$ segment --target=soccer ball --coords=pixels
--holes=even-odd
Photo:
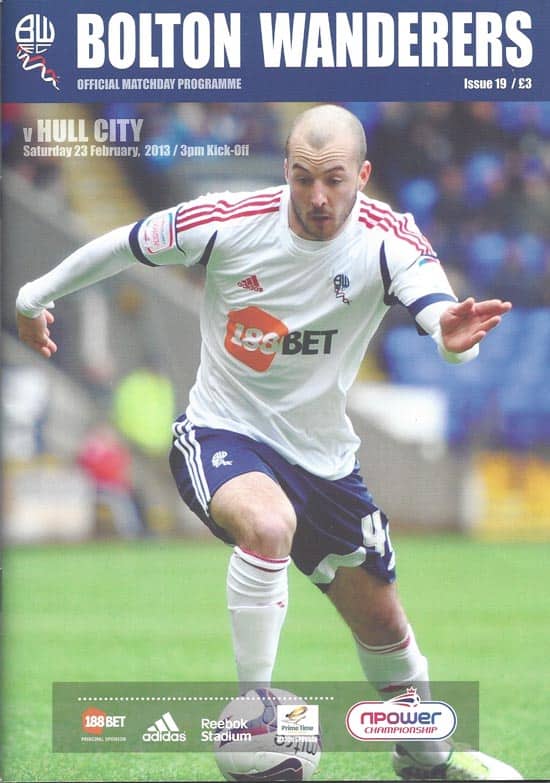
[[[294,717],[290,713],[305,713],[305,702],[290,692],[274,688],[256,688],[231,701],[220,714],[214,752],[217,764],[226,781],[293,781],[310,780],[318,766],[321,754],[320,736],[288,736],[284,733],[277,735],[277,706],[288,706],[290,719]]]

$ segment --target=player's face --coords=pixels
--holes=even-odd
[[[358,190],[362,190],[368,180],[371,168],[370,163],[366,161],[359,167],[353,148],[343,143],[337,142],[331,143],[319,150],[312,147],[304,141],[298,139],[293,142],[289,152],[289,156],[285,161],[285,176],[290,188],[290,201],[289,220],[290,228],[300,237],[311,240],[329,240],[337,235],[353,208]]]

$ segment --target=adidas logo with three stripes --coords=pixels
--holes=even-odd
[[[153,724],[143,733],[142,738],[143,742],[186,742],[186,732],[180,730],[170,712],[166,712]]]

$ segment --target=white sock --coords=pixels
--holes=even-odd
[[[240,686],[244,691],[258,684],[269,685],[276,657],[280,634],[286,615],[288,600],[288,586],[287,573],[290,557],[276,559],[266,558],[236,546],[231,556],[227,576],[227,596],[230,613],[233,639],[233,646]]]
[[[367,645],[355,637],[360,662],[366,677],[378,690],[382,699],[386,700],[396,695],[407,686],[414,685],[422,701],[431,700],[427,659],[420,652],[412,629],[409,625],[407,634],[400,642],[383,646],[375,646]],[[422,764],[429,766],[445,763],[449,755],[449,746],[446,742],[417,740],[400,742],[402,746]]]

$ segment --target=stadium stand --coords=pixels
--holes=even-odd
[[[443,366],[430,340],[419,340],[415,328],[407,326],[394,327],[387,332],[383,341],[383,356],[390,378],[399,385],[429,385],[441,389],[449,399],[448,439],[455,446],[473,445],[517,449],[545,448],[550,442],[550,402],[548,392],[550,381],[550,310],[543,308],[513,310],[483,346],[483,360],[460,366]]]

